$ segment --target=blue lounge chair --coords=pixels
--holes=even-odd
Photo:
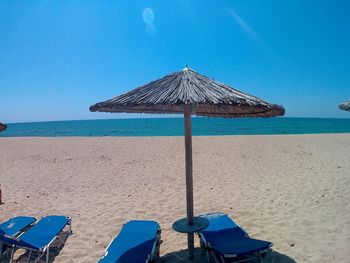
[[[106,249],[104,256],[100,258],[99,263],[144,263],[153,262],[155,258],[159,256],[159,247],[161,242],[160,227],[158,223],[153,221],[148,221],[135,220],[125,223],[119,234],[111,242]]]
[[[36,220],[36,217],[19,216],[10,219],[0,224],[0,231],[9,236],[17,236],[26,228],[32,225]]]
[[[7,221],[0,224],[0,235],[4,235],[12,237],[17,237],[21,235],[25,229],[26,229],[32,225],[36,220],[36,218],[32,217],[22,216],[18,216],[20,217],[15,217],[8,220]],[[6,245],[3,244],[0,239],[0,263],[3,253],[9,252],[8,251]]]
[[[64,216],[59,216],[53,215],[44,217],[38,221],[35,225],[18,237],[13,237],[5,235],[0,235],[0,239],[2,243],[6,244],[12,248],[10,262],[14,261],[13,260],[13,255],[16,249],[20,248],[24,249],[28,251],[28,258],[27,262],[29,262],[33,251],[38,253],[37,257],[33,261],[34,263],[38,262],[43,255],[46,254],[46,262],[48,263],[49,259],[50,247],[55,240],[59,240],[63,245],[64,242],[59,235],[63,230],[66,226],[69,227],[69,233],[71,233],[71,218]]]
[[[208,263],[212,258],[216,263],[235,262],[241,262],[250,260],[253,258],[258,257],[260,263],[262,257],[272,246],[271,242],[264,241],[250,238],[247,232],[225,214],[221,213],[210,213],[212,214],[200,215],[209,221],[209,227],[198,233],[200,240],[201,246],[207,249],[208,255]]]

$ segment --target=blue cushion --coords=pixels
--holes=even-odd
[[[205,218],[209,221],[209,224],[207,228],[202,231],[202,232],[207,231],[218,231],[226,229],[231,229],[229,228],[237,227],[237,224],[230,218],[229,218],[227,214],[216,212],[217,213],[212,213],[199,216]]]
[[[20,240],[24,243],[30,244],[30,247],[40,250],[50,243],[50,241],[56,237],[70,221],[70,218],[63,216],[52,215],[44,217],[37,223],[20,237]]]
[[[147,257],[151,254],[154,243],[156,239],[159,227],[159,224],[153,221],[148,221],[134,220],[126,223],[118,235],[111,243],[107,249],[105,255],[100,259],[99,263],[145,263]]]

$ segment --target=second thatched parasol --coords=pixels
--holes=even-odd
[[[338,105],[338,106],[341,110],[350,111],[350,101],[346,101],[348,102],[345,102],[341,104]]]
[[[191,114],[199,116],[218,117],[234,118],[241,117],[266,117],[283,116],[285,112],[284,107],[274,104],[268,103],[256,97],[234,89],[227,85],[217,82],[194,71],[186,66],[182,71],[173,73],[116,97],[90,106],[90,111],[111,112],[146,113],[184,113],[185,131],[185,151],[186,173],[186,187],[187,215],[186,226],[177,227],[188,233],[188,242],[189,258],[193,259],[194,238],[193,233],[199,230],[203,225],[199,218],[194,217],[193,206],[192,146]]]
[[[0,132],[4,131],[5,129],[6,131],[7,125],[0,123]]]

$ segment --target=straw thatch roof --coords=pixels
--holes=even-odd
[[[350,101],[346,102],[345,102],[341,104],[338,106],[341,110],[350,111]]]
[[[151,113],[183,113],[184,109],[184,104],[189,104],[194,105],[194,110],[193,114],[200,116],[231,117],[265,117],[280,116],[284,115],[285,111],[283,107],[278,105],[268,103],[256,97],[246,94],[231,87],[208,78],[187,67],[181,71],[173,73],[121,95],[97,104],[91,106],[89,111],[114,112]]]
[[[0,132],[4,131],[5,129],[6,131],[7,125],[0,123]]]

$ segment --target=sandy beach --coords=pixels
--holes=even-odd
[[[132,219],[153,219],[160,223],[162,230],[161,256],[186,248],[186,236],[174,232],[171,228],[172,223],[185,215],[184,137],[107,137],[85,138],[81,137],[37,138],[21,138],[0,138],[0,180],[5,204],[0,206],[0,221],[19,215],[30,215],[38,218],[48,214],[64,214],[72,217],[74,233],[68,238],[65,246],[53,262],[96,262],[110,241],[119,231],[123,223]],[[274,250],[298,262],[350,262],[350,134],[325,134],[318,135],[231,136],[219,137],[193,137],[193,145],[195,214],[219,211],[227,213],[253,237],[274,242]]]

